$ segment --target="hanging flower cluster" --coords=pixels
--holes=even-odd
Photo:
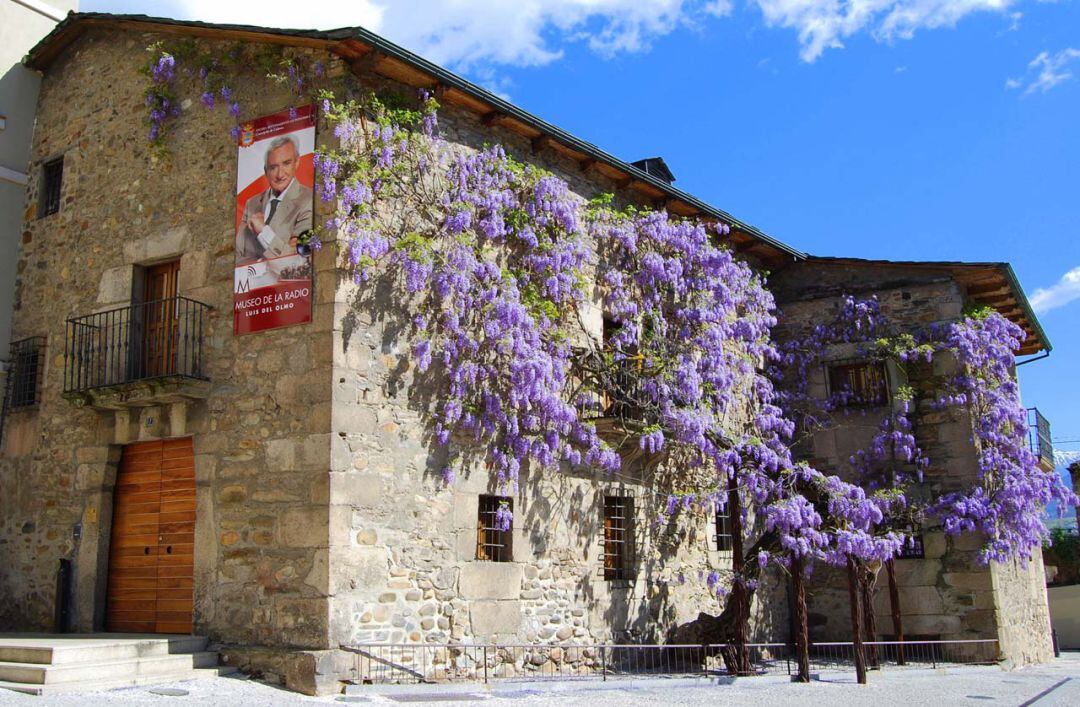
[[[566,394],[571,382],[571,327],[588,294],[584,275],[596,258],[586,239],[580,210],[564,182],[537,168],[512,161],[498,145],[476,152],[454,151],[436,136],[435,102],[426,95],[420,111],[394,108],[373,97],[364,103],[334,103],[327,96],[322,106],[341,144],[337,150],[321,150],[316,159],[321,199],[337,199],[337,213],[327,225],[343,240],[347,261],[359,283],[369,279],[384,265],[399,276],[402,289],[415,312],[413,354],[421,374],[434,367],[441,386],[434,418],[434,439],[448,448],[454,435],[462,435],[483,447],[500,488],[514,487],[523,465],[530,460],[542,467],[582,463],[615,470],[620,458],[601,441],[593,425],[584,422]],[[453,476],[454,459],[444,472],[449,482]]]
[[[181,115],[181,107],[175,91],[174,84],[176,77],[176,59],[172,52],[166,51],[159,42],[147,48],[152,58],[142,72],[148,76],[150,82],[144,93],[144,102],[147,108],[147,117],[149,125],[148,138],[152,145],[159,148],[163,143],[167,125]]]
[[[317,85],[325,82],[326,72],[322,61],[308,61],[304,56],[293,56],[279,46],[263,45],[253,48],[239,43],[220,55],[210,48],[190,40],[167,43],[155,42],[147,48],[151,60],[141,70],[151,81],[144,93],[149,127],[148,138],[152,146],[163,154],[167,153],[166,137],[174,121],[183,113],[184,105],[177,97],[178,80],[182,79],[195,89],[200,104],[209,110],[223,105],[236,123],[230,130],[233,140],[239,139],[241,106],[231,81],[244,70],[255,67],[259,76],[286,85],[298,99],[306,100],[317,90]],[[295,114],[294,106],[289,109]]]
[[[882,362],[890,361],[900,370],[910,363],[947,359],[954,362],[957,372],[921,401],[907,385],[898,387],[869,445],[853,454],[849,462],[860,487],[872,492],[883,518],[877,525],[887,536],[915,521],[935,520],[949,534],[978,530],[985,536],[982,561],[1028,558],[1047,536],[1042,512],[1052,500],[1064,507],[1078,502],[1056,474],[1043,472],[1028,445],[1027,413],[1020,403],[1018,385],[1013,374],[1014,356],[1025,335],[1019,327],[990,309],[967,316],[959,322],[929,327],[920,332],[892,332],[876,301],[844,297],[835,319],[783,344],[771,373],[782,385],[782,405],[808,431],[844,423],[851,391],[832,391],[825,399],[815,399],[807,393],[808,372],[834,344],[859,343],[859,357]],[[906,497],[908,489],[921,482],[930,462],[919,446],[910,416],[920,404],[931,410],[956,409],[970,416],[979,464],[979,478],[970,487],[915,504]]]
[[[1078,499],[1056,473],[1043,471],[1028,444],[1027,412],[1020,402],[1019,388],[1014,375],[1014,355],[1026,335],[1017,325],[992,310],[982,310],[947,328],[939,345],[955,359],[957,371],[947,382],[946,390],[932,404],[939,407],[958,406],[968,411],[974,431],[973,437],[978,453],[979,479],[973,488],[944,494],[927,511],[939,518],[945,531],[952,534],[968,531],[979,531],[987,538],[980,554],[985,562],[1029,558],[1049,537],[1043,518],[1044,509],[1054,501],[1061,509],[1078,505]]]

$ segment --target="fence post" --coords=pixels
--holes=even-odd
[[[486,644],[483,647],[484,675],[484,681],[486,685],[488,682],[488,648]]]
[[[601,645],[600,649],[601,653],[602,673],[602,681],[606,681],[606,647]]]

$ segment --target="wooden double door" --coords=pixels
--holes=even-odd
[[[196,506],[192,439],[184,438],[132,444],[123,449],[115,486],[106,611],[106,627],[108,631],[190,634],[192,630],[194,550]]]

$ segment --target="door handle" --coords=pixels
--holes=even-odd
[[[144,555],[148,555],[150,551],[150,550],[149,546],[145,547],[144,548]]]

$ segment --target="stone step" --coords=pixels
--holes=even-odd
[[[238,669],[229,667],[189,669],[156,676],[140,676],[99,680],[45,684],[32,684],[4,681],[0,681],[0,688],[32,695],[50,695],[76,692],[81,693],[132,687],[141,687],[235,674]]]
[[[0,635],[0,662],[9,662],[60,665],[128,660],[138,658],[200,652],[206,649],[208,641],[205,637],[184,635],[110,634],[106,636],[99,634],[83,637],[76,634],[54,635]]]
[[[158,677],[180,673],[194,669],[216,667],[218,660],[218,653],[209,651],[170,655],[158,655],[100,662],[82,662],[56,665],[16,662],[0,662],[0,681],[30,684],[47,684],[132,679],[142,677]]]

